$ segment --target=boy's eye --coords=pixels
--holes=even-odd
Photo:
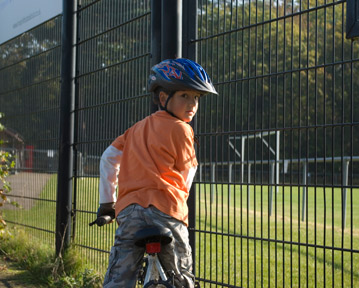
[[[186,99],[190,97],[187,93],[183,93],[185,94],[181,94],[181,98],[182,97]],[[194,100],[198,101],[200,97],[199,95],[195,95],[194,97],[193,95]]]

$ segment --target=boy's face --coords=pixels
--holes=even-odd
[[[196,91],[177,91],[172,97],[169,101],[167,105],[167,110],[171,112],[184,122],[190,122],[196,114],[198,108],[198,104],[200,93]],[[166,93],[162,93],[162,98],[160,93],[160,100],[162,105],[164,106],[168,96]]]

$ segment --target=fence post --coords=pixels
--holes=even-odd
[[[303,186],[302,193],[302,221],[306,220],[305,219],[306,213],[306,204],[307,186],[307,162],[304,162],[303,165],[303,171],[302,182]]]
[[[231,193],[232,191],[231,190],[233,181],[232,177],[233,178],[232,174],[233,170],[233,164],[231,163],[229,163],[229,167],[228,170],[229,168],[228,177],[228,200],[230,204],[231,198]],[[233,186],[234,190],[234,194],[235,192],[235,186]]]
[[[62,42],[61,83],[60,114],[59,159],[57,191],[56,220],[56,254],[58,255],[70,245],[71,233],[72,194],[73,155],[74,125],[75,82],[76,34],[77,25],[76,20],[76,13],[77,1],[71,1],[63,0],[62,38]]]
[[[197,46],[196,42],[191,42],[197,38],[198,25],[197,22],[197,14],[198,0],[183,0],[183,11],[184,9],[183,18],[183,33],[182,35],[183,39],[182,43],[183,57],[191,59],[197,62]],[[192,254],[193,264],[196,260],[196,236],[195,232],[196,224],[196,189],[195,184],[193,184],[190,191],[190,195],[188,200],[189,214],[189,237],[190,245],[192,249]],[[199,165],[200,182],[202,182],[203,169],[203,165]],[[196,116],[190,125],[194,128],[196,134]],[[193,273],[196,273],[195,269],[196,265],[194,263],[193,268]]]
[[[270,163],[270,169],[269,178],[270,182],[269,193],[269,216],[272,216],[273,200],[273,190],[277,191],[276,190],[275,187],[276,187],[275,183],[276,185],[275,174],[276,174],[275,169],[276,165],[276,161],[274,161]]]
[[[348,183],[349,167],[350,159],[346,157],[343,159],[342,168],[343,166],[342,179],[342,187],[343,185],[342,192],[342,228],[345,229],[346,223],[346,218],[347,198],[347,193]]]
[[[216,180],[216,164],[213,164],[213,162],[210,166],[211,179],[211,183],[210,194],[211,192],[210,203],[213,204],[214,202],[214,198],[216,187],[216,185],[214,184]]]
[[[161,4],[162,0],[152,0],[151,3],[151,59],[150,63],[151,67],[152,67],[160,62],[161,62],[161,13],[162,9],[161,8]],[[157,105],[153,103],[152,98],[151,101],[151,112],[153,113],[157,111],[158,110],[158,106]]]
[[[161,56],[162,60],[169,59],[173,59],[182,57],[182,0],[162,0],[162,24],[161,29]]]

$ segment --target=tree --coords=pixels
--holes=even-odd
[[[270,130],[282,130],[281,157],[297,158],[314,157],[323,157],[358,154],[359,139],[351,136],[350,128],[355,132],[356,126],[341,129],[341,125],[350,125],[358,121],[359,116],[355,94],[359,89],[357,81],[350,81],[356,74],[356,62],[351,64],[353,50],[351,41],[345,41],[343,17],[344,9],[342,4],[333,5],[329,8],[311,9],[317,5],[317,1],[248,1],[244,0],[230,1],[204,1],[200,3],[198,11],[199,23],[199,62],[203,65],[217,86],[220,96],[201,99],[198,123],[198,132],[206,135],[213,132],[239,135]],[[221,152],[221,145],[211,151],[219,156],[224,153],[224,159],[216,159],[220,161],[227,160],[228,153]],[[262,155],[257,155],[257,159],[264,159]]]

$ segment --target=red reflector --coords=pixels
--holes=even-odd
[[[160,253],[161,249],[161,244],[160,242],[156,242],[154,243],[147,243],[146,246],[146,252],[149,254]]]

